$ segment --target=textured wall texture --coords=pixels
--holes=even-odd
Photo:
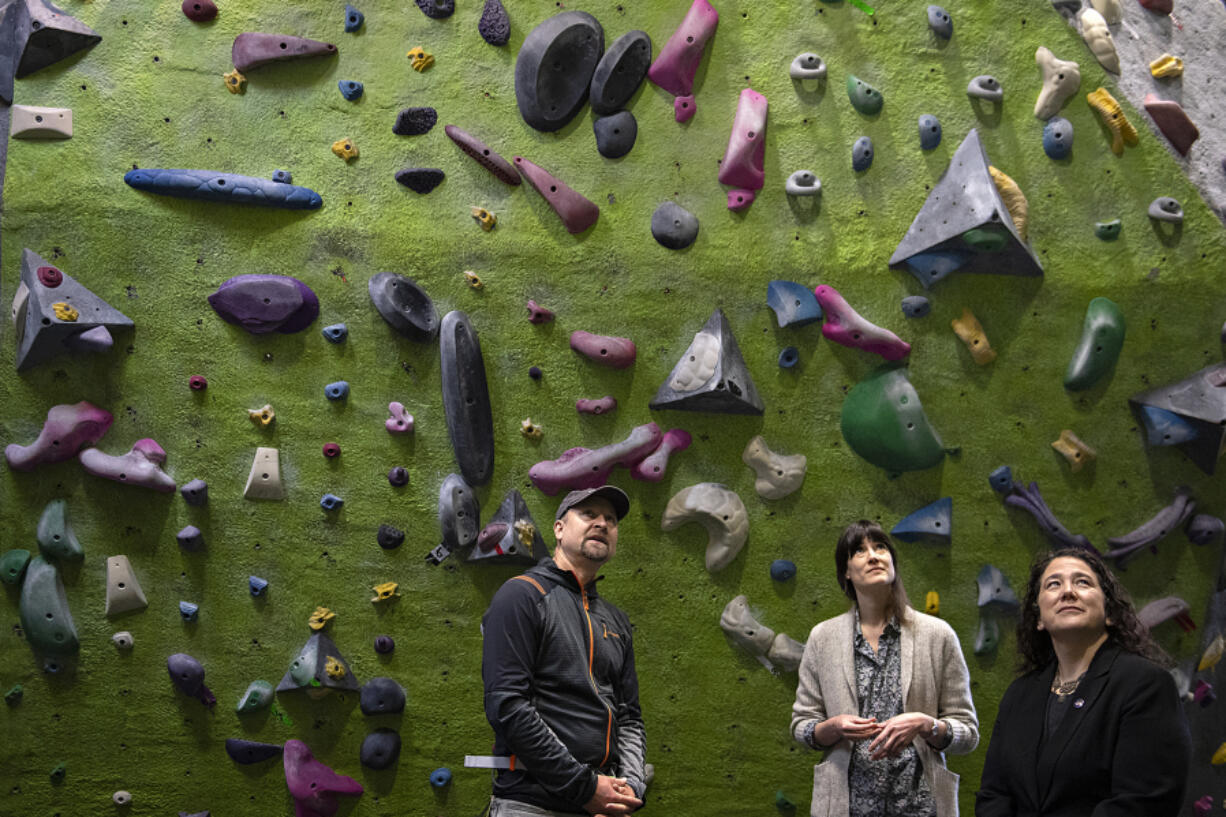
[[[588,109],[555,135],[531,131],[516,111],[512,67],[525,35],[564,4],[510,0],[511,45],[494,49],[476,35],[480,3],[462,0],[450,20],[430,21],[409,1],[363,0],[365,29],[344,34],[341,2],[226,2],[214,23],[191,24],[173,2],[69,2],[65,8],[104,36],[97,48],[17,82],[16,103],[73,107],[77,133],[69,142],[12,142],[4,198],[0,296],[12,298],[23,246],[39,252],[135,320],[108,357],[63,359],[0,381],[0,443],[33,441],[50,405],[88,399],[116,415],[100,449],[119,454],[143,436],[159,440],[178,483],[200,476],[211,485],[208,507],[90,477],[73,461],[26,474],[0,468],[0,535],[4,548],[29,547],[44,503],[65,496],[87,558],[64,578],[82,644],[77,671],[45,676],[21,639],[16,591],[4,588],[0,687],[25,684],[25,701],[2,712],[0,813],[43,817],[109,813],[114,789],[133,792],[133,816],[211,809],[216,816],[291,813],[280,764],[238,767],[223,754],[225,737],[306,741],[320,759],[368,786],[349,814],[474,815],[489,795],[486,774],[459,769],[464,753],[487,753],[492,738],[481,709],[479,621],[492,594],[517,569],[423,560],[437,541],[437,487],[454,467],[440,395],[438,346],[398,338],[371,308],[365,282],[380,269],[414,276],[443,311],[466,310],[481,336],[498,441],[493,480],[480,490],[484,518],[516,487],[543,524],[556,506],[527,483],[528,467],[574,446],[612,443],[649,419],[695,435],[659,485],[613,475],[635,502],[601,589],[633,619],[653,782],[648,814],[771,813],[778,789],[806,807],[815,755],[794,744],[787,730],[796,677],[776,677],[727,643],[716,622],[730,598],[745,592],[763,624],[803,640],[812,624],[846,609],[833,575],[832,544],[847,521],[869,516],[887,525],[942,495],[955,501],[952,546],[902,545],[899,568],[915,601],[934,589],[967,654],[985,740],[976,753],[951,760],[969,813],[997,703],[1013,672],[1014,638],[1007,632],[994,655],[971,655],[977,620],[975,576],[986,562],[999,566],[1020,591],[1028,562],[1046,544],[1030,517],[1002,506],[986,475],[1006,462],[1020,481],[1037,480],[1064,523],[1100,545],[1151,517],[1185,483],[1207,513],[1226,514],[1221,485],[1172,449],[1148,450],[1125,400],[1219,360],[1226,246],[1223,228],[1134,109],[1142,140],[1118,158],[1083,95],[1113,81],[1046,0],[949,2],[956,33],[947,44],[928,31],[922,4],[881,1],[873,18],[847,3],[717,2],[721,20],[698,74],[696,117],[678,126],[668,94],[646,85],[632,99],[639,143],[620,161],[596,154]],[[935,287],[928,318],[905,320],[898,302],[920,286],[885,263],[969,129],[978,127],[989,156],[1029,197],[1031,243],[1046,269],[1043,279],[957,275]],[[836,286],[861,313],[913,343],[909,372],[933,424],[962,455],[894,480],[848,451],[838,427],[844,394],[880,361],[824,340],[817,325],[781,331],[764,300],[772,278]],[[399,767],[378,774],[359,767],[358,746],[377,723],[358,712],[356,698],[278,698],[281,714],[239,719],[232,709],[251,679],[278,681],[309,634],[305,619],[321,603],[338,613],[330,632],[360,679],[390,674],[409,690]],[[762,418],[647,411],[647,402],[715,307],[724,308],[767,409]],[[322,211],[298,213],[164,199],[128,189],[121,178],[132,166],[205,168],[264,176],[281,167],[325,198]],[[317,291],[320,320],[302,334],[255,337],[220,321],[204,298],[231,275],[259,272],[297,275]],[[704,532],[696,526],[663,534],[659,514],[676,490],[709,479],[737,490],[751,513],[748,546],[721,574],[703,570]],[[502,186],[444,137],[443,123],[459,124],[507,156],[523,154],[601,205],[598,225],[573,238],[531,188]],[[747,212],[728,212],[716,176],[740,89],[749,85],[770,99],[765,188]],[[1139,603],[1179,593],[1200,623],[1221,553],[1174,534],[1133,562],[1124,579]],[[1069,395],[1061,384],[1089,299],[1103,294],[1122,305],[1129,331],[1114,375],[1091,391]],[[1072,159],[1054,163],[1041,151],[1036,46],[1081,63],[1082,87],[1062,113],[1077,129]],[[296,34],[337,43],[338,57],[250,70],[245,95],[225,91],[232,38],[245,30]],[[740,451],[759,432],[774,449],[810,458],[803,490],[778,502],[759,500]],[[687,3],[589,0],[572,4],[602,21],[607,41],[640,27],[662,48]],[[150,601],[146,611],[113,621],[103,615],[105,556],[128,554]],[[599,369],[567,348],[574,329],[633,337],[639,360],[626,371]],[[279,504],[244,501],[241,490],[256,446],[278,445],[289,497]],[[679,253],[659,247],[648,231],[652,210],[671,198],[699,215],[698,243]],[[212,713],[170,686],[164,660],[177,651],[199,657],[220,703]],[[1000,357],[980,368],[949,328],[965,306],[977,314]],[[1097,463],[1074,475],[1048,444],[1069,427],[1098,451]],[[437,107],[440,125],[424,137],[393,136],[396,111],[411,104]],[[866,119],[849,106],[843,85],[852,72],[884,92],[884,111]],[[831,75],[816,91],[788,79],[791,58],[808,49],[823,55]],[[1187,212],[1182,231],[1155,228],[1144,212],[1157,195],[1177,196]],[[443,167],[447,181],[421,197],[392,180],[405,166]],[[802,166],[823,179],[820,201],[788,202],[782,182]],[[417,418],[416,435],[391,438],[382,427],[388,401],[401,400]],[[994,73],[1006,91],[998,109],[966,98],[968,80]],[[1199,656],[1199,637],[1162,624],[1159,638],[1182,661]],[[917,144],[919,114],[939,116],[945,141],[927,154]],[[865,133],[877,144],[869,172],[851,172],[850,144]],[[577,416],[575,398],[616,395],[615,414]],[[206,550],[182,553],[173,535],[189,522],[204,529]],[[401,549],[381,551],[374,530],[386,521],[408,532]],[[535,327],[524,318],[528,297],[557,311],[557,322]],[[773,584],[766,569],[778,557],[799,565],[793,582]],[[1124,231],[1113,244],[1095,239],[1092,223],[1120,217]],[[400,600],[372,606],[370,585],[398,580]],[[272,429],[259,430],[245,412],[270,402],[278,413]],[[495,211],[499,226],[485,234],[468,215],[473,204]],[[403,55],[419,44],[438,62],[419,75]],[[339,320],[350,326],[346,344],[327,344],[318,329]],[[353,386],[348,402],[327,402],[323,385],[344,378]],[[431,789],[428,772],[446,764],[456,772],[448,790]],[[362,156],[346,165],[328,147],[348,136]],[[356,104],[337,93],[340,78],[367,83]],[[785,371],[775,361],[783,346],[799,346],[800,364]],[[263,601],[247,595],[249,573],[272,582]],[[411,472],[407,487],[391,488],[384,473],[399,464]],[[180,622],[178,600],[200,603],[198,623]],[[136,649],[117,653],[109,635],[131,630]],[[372,651],[377,632],[397,638],[392,656]],[[545,429],[536,443],[518,433],[528,415]],[[13,331],[4,325],[0,359],[12,367]],[[319,509],[325,491],[345,498],[338,514]],[[190,374],[207,375],[208,391],[189,391]],[[485,289],[468,288],[464,269],[480,273]],[[320,455],[326,441],[343,446],[337,460]],[[63,760],[69,772],[58,785],[48,775]]]

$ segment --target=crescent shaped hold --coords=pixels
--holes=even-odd
[[[661,518],[661,530],[671,531],[688,522],[697,522],[707,529],[709,537],[706,553],[706,569],[710,572],[722,571],[739,553],[748,537],[749,523],[746,508],[738,495],[721,484],[706,482],[685,488],[671,498]]]

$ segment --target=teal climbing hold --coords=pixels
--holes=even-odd
[[[870,463],[891,473],[928,469],[940,463],[945,454],[954,452],[946,448],[925,414],[917,392],[908,379],[905,367],[885,366],[875,370],[851,389],[844,401],[841,418],[841,429],[845,440],[855,453]]]
[[[36,534],[40,552],[45,559],[73,560],[83,559],[83,550],[67,520],[66,500],[57,499],[49,502],[41,515]]]
[[[1088,306],[1081,337],[1069,362],[1064,381],[1064,387],[1071,391],[1089,389],[1113,368],[1120,354],[1126,331],[1126,323],[1122,312],[1117,304],[1105,297],[1095,297]]]
[[[879,113],[883,105],[883,97],[877,89],[853,75],[849,74],[846,83],[846,87],[849,99],[852,105],[859,113],[870,116]]]
[[[68,605],[66,595],[56,567],[39,556],[35,556],[29,563],[23,583],[19,607],[21,624],[28,642],[36,652],[51,655],[66,655],[76,653],[79,648],[79,641]]]
[[[0,582],[11,585],[18,585],[23,578],[31,557],[30,551],[23,549],[12,549],[0,556]]]
[[[890,536],[908,542],[920,542],[924,541],[942,544],[947,544],[951,541],[952,529],[952,497],[944,497],[913,512],[905,517],[891,529]]]

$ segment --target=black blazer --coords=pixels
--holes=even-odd
[[[1041,743],[1055,663],[1014,680],[1004,695],[992,733],[975,808],[976,817],[1172,817],[1180,812],[1191,758],[1190,735],[1172,676],[1163,668],[1108,641],[1095,655],[1062,722],[1053,735]]]

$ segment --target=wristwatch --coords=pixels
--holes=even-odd
[[[937,736],[939,724],[939,720],[933,716],[932,721],[932,726],[929,738],[930,737],[935,738]]]

